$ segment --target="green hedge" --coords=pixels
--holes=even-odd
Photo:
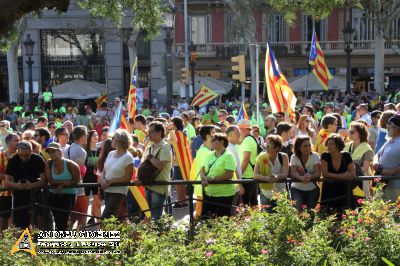
[[[347,211],[340,223],[332,217],[326,217],[316,211],[315,217],[307,213],[298,214],[284,195],[276,195],[278,202],[275,214],[268,214],[264,212],[248,210],[236,217],[211,220],[196,227],[196,234],[193,241],[187,241],[187,225],[179,225],[170,219],[165,218],[161,224],[162,230],[158,230],[156,226],[143,223],[127,225],[116,223],[114,219],[107,221],[104,230],[121,230],[121,255],[75,255],[61,256],[39,255],[35,258],[24,252],[19,252],[10,257],[10,250],[16,240],[12,235],[12,230],[6,231],[0,242],[0,265],[157,265],[303,265],[391,265],[400,265],[400,225],[397,219],[399,215],[399,202],[391,204],[384,202],[379,195],[370,200],[364,201],[359,209]]]

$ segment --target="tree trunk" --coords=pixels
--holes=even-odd
[[[18,47],[19,41],[11,45],[8,51],[7,52],[7,57],[8,79],[9,102],[19,102],[19,98],[20,86],[19,82],[18,61],[17,55],[18,51]]]
[[[385,40],[382,35],[380,31],[376,29],[375,32],[375,40],[374,71],[374,89],[375,87],[377,93],[381,95],[383,94],[384,90],[384,64]]]

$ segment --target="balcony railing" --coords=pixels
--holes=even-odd
[[[248,45],[236,43],[204,43],[202,44],[196,44],[197,50],[202,57],[230,57],[239,54],[248,54]],[[270,42],[269,45],[278,56],[304,56],[308,55],[309,51],[310,42]],[[326,56],[327,55],[345,55],[344,51],[345,45],[344,41],[327,41],[319,43]],[[352,54],[363,55],[370,55],[374,54],[375,43],[372,39],[368,41],[353,41],[352,46]],[[400,40],[396,40],[391,43],[385,42],[385,54],[393,54],[400,53],[399,45]],[[184,43],[179,43],[175,45],[176,53],[179,57],[184,55]],[[260,43],[262,52],[264,52],[266,48],[266,43]]]

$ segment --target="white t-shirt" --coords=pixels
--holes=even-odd
[[[237,165],[236,169],[239,176],[238,175],[238,179],[241,179],[242,175],[241,164],[237,145],[230,143],[228,144],[227,150],[231,152],[234,156],[236,161],[236,165]]]
[[[116,151],[111,151],[108,155],[104,165],[105,179],[108,181],[117,178],[119,178],[125,175],[125,167],[130,164],[133,164],[134,160],[132,155],[128,152],[116,158],[114,157],[116,153]],[[114,193],[127,194],[129,187],[127,186],[112,186],[114,187],[109,187],[105,189],[105,192],[112,193]]]
[[[318,153],[313,152],[309,157],[307,162],[306,162],[305,166],[309,175],[313,175],[314,173],[314,167],[316,164],[320,164],[320,159]],[[305,191],[309,191],[315,189],[316,187],[314,183],[315,182],[310,182],[306,183],[302,182],[293,182],[291,185],[292,188],[294,188]],[[303,166],[300,160],[297,156],[297,155],[293,154],[291,157],[290,164],[292,166],[297,166],[300,170],[300,168],[303,169]]]

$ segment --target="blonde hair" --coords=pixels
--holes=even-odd
[[[22,133],[22,138],[20,139],[25,140],[29,140],[33,139],[35,132],[36,131],[31,130],[27,130]],[[27,137],[30,136],[29,138]]]
[[[311,121],[310,117],[307,115],[300,115],[297,125],[297,128],[300,130],[302,130],[301,127],[303,123],[306,119],[309,119]],[[308,137],[312,137],[312,132],[308,126],[306,128],[307,134],[310,136]]]
[[[122,129],[117,129],[119,130],[116,130],[113,136],[113,140],[115,138],[118,144],[118,146],[124,149],[128,150],[129,148],[132,144],[132,140],[130,135],[126,130]]]

